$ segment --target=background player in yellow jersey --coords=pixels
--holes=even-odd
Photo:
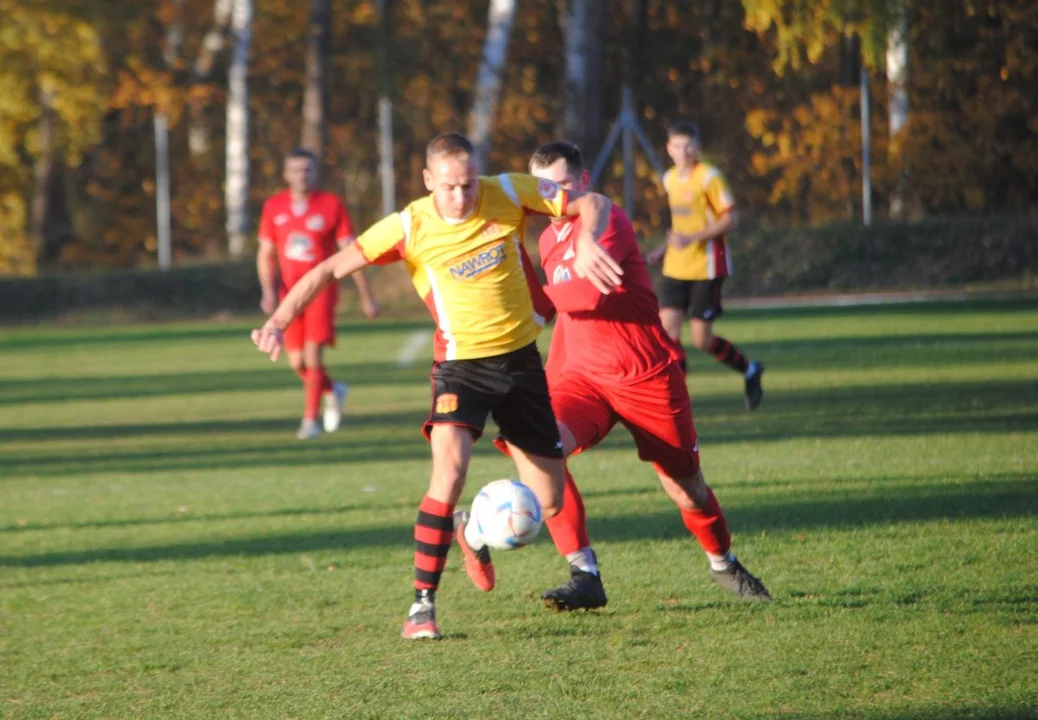
[[[738,221],[734,201],[726,182],[718,169],[702,160],[699,132],[692,123],[679,123],[668,128],[667,152],[675,165],[665,173],[663,180],[670,210],[671,222],[666,244],[647,253],[647,262],[657,263],[663,258],[662,279],[658,294],[660,302],[660,318],[667,332],[679,345],[684,317],[689,317],[693,345],[744,376],[746,408],[753,411],[759,404],[763,394],[761,382],[764,368],[759,362],[750,360],[733,344],[724,338],[713,334],[712,323],[723,314],[721,298],[722,283],[732,270],[725,234],[735,228]]]
[[[432,469],[429,488],[420,505],[415,530],[415,597],[401,634],[408,639],[439,637],[433,601],[453,538],[464,552],[469,575],[492,587],[494,580],[485,545],[474,527],[461,521],[455,528],[455,507],[465,482],[473,441],[481,436],[488,414],[493,416],[508,446],[520,479],[539,496],[545,517],[553,517],[561,507],[564,476],[562,445],[550,403],[543,366],[535,341],[540,329],[533,310],[521,255],[525,217],[532,213],[553,216],[580,216],[582,231],[576,241],[574,271],[605,294],[619,287],[623,270],[597,242],[608,226],[611,204],[605,196],[562,189],[552,181],[519,174],[478,177],[471,143],[462,135],[449,132],[430,141],[423,178],[430,194],[380,221],[332,257],[320,263],[296,283],[263,328],[251,334],[258,348],[276,360],[283,344],[283,330],[328,283],[355,273],[371,263],[405,262],[414,285],[436,321],[435,359],[432,370],[433,402],[423,430],[432,447]]]

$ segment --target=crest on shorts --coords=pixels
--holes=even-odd
[[[442,415],[453,413],[458,410],[458,396],[453,393],[446,393],[436,397],[435,412]]]
[[[538,183],[538,192],[541,197],[545,199],[552,199],[558,194],[559,190],[558,184],[552,181],[545,179],[540,179]]]

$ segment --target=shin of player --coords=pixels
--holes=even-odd
[[[683,321],[688,316],[694,346],[744,377],[745,405],[750,411],[759,406],[763,393],[761,383],[764,367],[758,362],[748,359],[736,345],[713,333],[713,324],[724,314],[721,299],[722,284],[733,269],[725,235],[739,224],[734,201],[724,178],[717,168],[702,159],[698,129],[692,123],[677,123],[668,130],[667,152],[674,164],[664,175],[663,182],[668,198],[671,227],[665,244],[647,254],[649,263],[663,262],[659,296],[661,320],[669,335],[680,345]]]
[[[257,270],[262,290],[261,309],[268,314],[275,310],[279,284],[281,298],[308,271],[355,239],[349,215],[344,205],[335,195],[316,189],[316,158],[309,150],[295,148],[285,157],[283,175],[287,189],[272,196],[264,204],[260,224]],[[335,344],[334,316],[338,298],[338,286],[331,284],[296,318],[285,328],[284,339],[290,365],[304,384],[304,413],[297,437],[301,439],[313,439],[321,434],[317,419],[323,399],[323,424],[325,432],[333,432],[339,428],[348,388],[346,384],[333,382],[325,370],[323,348]],[[379,307],[363,274],[358,273],[354,278],[358,288],[364,313],[371,320],[379,313]]]
[[[540,238],[540,256],[548,281],[543,289],[531,285],[531,295],[540,313],[547,316],[558,310],[547,367],[548,384],[566,456],[594,447],[620,422],[633,435],[641,459],[653,463],[667,492],[679,508],[685,525],[707,554],[715,580],[741,597],[753,599],[771,599],[762,583],[747,572],[730,553],[730,539],[722,510],[700,471],[697,438],[679,353],[659,321],[658,306],[631,224],[622,211],[615,208],[601,243],[625,271],[623,291],[606,297],[594,292],[571,272],[571,237],[580,221],[555,221]],[[571,562],[570,582],[541,596],[548,605],[558,610],[591,609],[607,603],[595,556],[588,541],[583,501],[568,470],[562,511],[546,523],[560,553]],[[540,148],[531,159],[531,173],[567,188],[583,189],[589,180],[578,149],[570,143],[550,143]]]
[[[580,216],[586,230],[577,240],[575,270],[602,294],[619,288],[622,270],[597,242],[608,221],[610,202],[601,195],[564,190],[554,183],[520,174],[478,178],[471,143],[458,133],[446,133],[429,142],[423,176],[429,195],[376,223],[350,245],[306,274],[289,292],[263,329],[253,331],[253,342],[276,361],[281,349],[283,329],[335,278],[343,278],[370,264],[406,260],[413,284],[437,323],[432,373],[432,408],[423,430],[431,445],[432,467],[428,491],[421,502],[415,527],[415,595],[401,634],[408,639],[439,637],[434,601],[451,543],[456,538],[466,557],[466,570],[476,583],[489,590],[494,581],[492,565],[483,562],[485,549],[461,521],[456,531],[454,509],[465,483],[473,442],[481,436],[488,415],[495,419],[512,452],[519,478],[536,493],[548,518],[560,508],[563,483],[562,448],[550,403],[544,370],[535,342],[540,329],[534,315],[519,249],[526,215]]]

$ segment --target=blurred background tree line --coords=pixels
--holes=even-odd
[[[88,0],[0,0],[0,273],[27,274],[55,268],[146,265],[156,262],[154,117],[162,116],[170,130],[173,241],[176,262],[223,258],[248,246],[229,242],[227,199],[229,130],[235,44],[247,55],[247,178],[241,210],[246,223],[257,216],[264,197],[279,187],[281,155],[298,143],[319,149],[325,187],[344,196],[360,228],[382,215],[378,125],[380,87],[393,99],[393,158],[398,206],[422,193],[423,145],[437,132],[469,129],[487,79],[500,82],[485,149],[490,171],[520,171],[535,145],[560,136],[575,139],[592,160],[619,109],[621,83],[630,82],[636,93],[637,117],[659,150],[669,122],[689,118],[699,121],[708,158],[723,168],[749,221],[767,225],[803,225],[860,217],[863,187],[856,49],[871,81],[872,186],[877,215],[895,217],[1032,212],[1038,193],[1038,4],[1030,0],[744,0],[740,3],[717,0],[385,0],[384,23],[374,0],[157,0],[137,3]],[[665,201],[646,161],[637,161],[637,224],[648,234],[660,228]],[[485,34],[494,25],[504,33],[499,75],[487,71]],[[603,181],[606,192],[618,197],[622,164],[615,155]],[[241,2],[248,2],[252,18],[234,19]]]

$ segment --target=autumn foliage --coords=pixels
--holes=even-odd
[[[861,216],[861,138],[858,89],[838,84],[841,36],[860,35],[871,82],[874,202],[881,218],[894,183],[905,182],[913,215],[1028,213],[1038,198],[1038,8],[1027,0],[954,0],[942,3],[908,3],[910,120],[904,133],[889,139],[883,52],[893,2],[763,0],[670,2],[650,0],[645,56],[632,66],[631,1],[610,3],[605,41],[605,118],[616,116],[622,82],[634,66],[639,117],[648,135],[661,150],[667,122],[687,116],[700,120],[708,157],[725,170],[746,216],[763,224],[810,224]],[[153,115],[160,110],[170,119],[175,257],[178,263],[225,254],[223,194],[226,52],[208,55],[203,40],[214,31],[215,0],[102,3],[85,0],[0,1],[0,273],[31,273],[47,267],[132,266],[155,262]],[[423,143],[436,132],[465,128],[480,57],[487,0],[391,0],[391,65],[398,202],[420,194]],[[332,0],[324,186],[345,196],[360,226],[379,216],[377,117],[379,34],[374,2]],[[256,0],[250,69],[251,209],[257,215],[263,197],[279,186],[280,156],[299,141],[309,3],[286,0]],[[565,99],[563,89],[563,0],[521,1],[509,50],[491,155],[494,169],[520,170],[533,147],[557,135]],[[644,231],[659,228],[663,205],[661,193],[644,158],[638,157],[637,220]],[[605,189],[619,197],[619,155],[608,168]]]

